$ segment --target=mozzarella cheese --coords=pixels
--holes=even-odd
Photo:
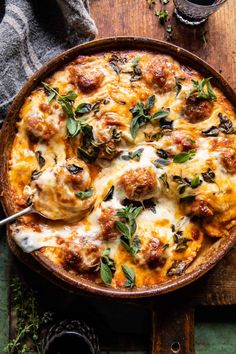
[[[236,216],[236,177],[235,113],[231,104],[217,88],[213,88],[217,100],[199,99],[192,93],[193,87],[192,79],[200,81],[204,78],[195,71],[185,67],[169,56],[141,51],[106,53],[96,56],[80,57],[53,75],[46,81],[49,88],[54,89],[54,98],[42,86],[33,91],[22,107],[9,163],[9,177],[13,201],[18,209],[24,207],[30,197],[36,209],[47,218],[34,214],[23,217],[11,225],[12,236],[17,244],[26,252],[41,250],[48,258],[68,271],[78,275],[84,273],[94,281],[101,282],[99,267],[104,250],[110,249],[109,257],[116,263],[112,273],[111,287],[124,287],[125,278],[121,266],[125,264],[135,271],[136,287],[152,286],[182,272],[196,258],[204,237],[227,236]],[[130,203],[135,207],[143,206],[142,212],[137,216],[135,232],[131,232],[130,247],[139,242],[135,253],[124,246],[124,237],[117,225],[117,220],[127,225],[127,221],[118,214]],[[135,139],[130,128],[136,118],[140,122]],[[71,90],[77,95],[67,101],[67,107],[63,106],[63,95],[67,95]],[[68,137],[67,130],[71,123],[77,126],[77,132]],[[165,118],[150,118],[156,113],[163,110],[167,113]],[[68,106],[78,110],[71,119]],[[92,160],[88,161],[83,151],[88,154],[95,154]],[[216,129],[214,135],[206,133],[210,128]],[[140,118],[135,117],[134,109],[139,109]],[[154,94],[154,100],[149,108],[148,101]],[[92,134],[85,130],[87,125],[92,129]],[[221,121],[222,114],[226,119],[226,125]],[[181,85],[180,92],[176,91],[179,81]],[[188,100],[192,94],[195,100]]]

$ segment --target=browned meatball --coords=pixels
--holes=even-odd
[[[71,66],[70,68],[70,72],[71,82],[77,85],[82,92],[85,93],[89,93],[99,88],[104,78],[104,76],[102,72],[98,70],[94,69],[85,69],[79,68],[75,66]]]
[[[82,272],[87,272],[91,270],[99,264],[100,258],[99,247],[95,245],[90,245],[90,246],[86,248],[80,249],[76,247],[75,246],[73,250],[64,250],[62,254],[62,265],[65,270],[69,271],[73,271],[77,273]]]
[[[191,203],[187,203],[185,206],[185,210],[187,214],[191,214],[195,216],[202,217],[210,217],[214,215],[214,213],[213,209],[209,204],[209,203],[204,200],[200,199],[196,199]]]
[[[197,123],[207,119],[211,116],[213,108],[213,104],[212,102],[202,98],[199,98],[195,95],[191,95],[193,96],[188,97],[186,101],[186,105],[184,110],[183,111],[184,118],[188,120],[191,123]]]
[[[151,238],[153,239],[148,240],[142,247],[140,252],[137,257],[137,262],[141,265],[148,265],[149,268],[154,269],[158,267],[163,267],[166,261],[165,252],[163,248],[163,242],[156,238]]]
[[[184,132],[181,132],[177,131],[173,133],[173,140],[175,144],[179,147],[180,151],[188,151],[194,149],[196,149],[196,142],[193,137],[189,134],[185,134]]]
[[[161,93],[165,93],[170,91],[174,89],[175,85],[175,79],[173,67],[172,63],[168,61],[168,59],[164,57],[155,57],[151,62],[147,67],[147,68],[144,72],[144,78],[148,84],[153,86]]]
[[[26,123],[25,127],[27,132],[31,135],[37,138],[40,138],[44,140],[50,140],[54,134],[58,131],[58,127],[57,126],[53,121],[48,118],[48,119],[35,115],[29,117]]]
[[[236,155],[235,151],[229,151],[221,153],[221,161],[223,165],[227,171],[228,172],[233,174],[236,173]]]
[[[137,169],[128,171],[121,177],[120,182],[124,189],[126,194],[127,198],[131,200],[141,200],[151,198],[156,191],[157,187],[157,181],[155,173],[151,168],[139,168]]]
[[[100,214],[99,220],[98,220],[101,227],[101,236],[104,240],[109,241],[107,240],[113,239],[119,236],[119,233],[116,228],[115,224],[118,219],[117,215],[116,217],[116,212],[113,208],[109,207],[109,208],[103,210],[101,216]]]

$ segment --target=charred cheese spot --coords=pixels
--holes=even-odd
[[[221,161],[223,165],[227,172],[232,173],[230,174],[235,174],[236,172],[236,152],[231,150],[232,151],[227,151],[222,153],[221,156]]]

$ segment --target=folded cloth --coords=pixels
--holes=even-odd
[[[37,70],[46,62],[54,56],[67,49],[77,44],[93,39],[97,32],[95,24],[89,15],[88,0],[0,0],[3,4],[0,4],[4,12],[4,16],[0,25],[0,123],[3,119],[7,109],[24,82]]]

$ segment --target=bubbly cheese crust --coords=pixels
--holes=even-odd
[[[213,86],[214,99],[198,97],[199,92],[193,93],[193,80],[201,82],[204,78],[193,69],[185,67],[169,56],[143,51],[129,51],[79,57],[46,80],[46,87],[55,89],[51,93],[42,85],[32,92],[21,109],[11,156],[9,174],[13,199],[17,209],[25,208],[30,198],[37,210],[44,214],[48,219],[33,214],[21,218],[11,226],[13,236],[17,244],[26,252],[32,252],[39,249],[52,261],[69,272],[87,277],[98,283],[102,282],[100,274],[101,260],[105,250],[109,249],[109,257],[115,264],[112,270],[111,286],[117,288],[127,286],[122,264],[130,267],[135,273],[135,287],[150,287],[182,273],[196,257],[206,237],[227,237],[236,220],[236,165],[235,112],[231,104],[217,88]],[[136,218],[136,230],[131,234],[130,245],[136,243],[136,250],[132,252],[124,244],[124,237],[116,222],[127,225],[127,221],[118,213],[131,204],[135,208],[142,206],[142,210]],[[76,95],[67,101],[73,110],[78,109],[72,118],[60,99],[72,90]],[[131,129],[136,118],[138,127],[135,133]],[[76,132],[71,124],[81,127]]]

